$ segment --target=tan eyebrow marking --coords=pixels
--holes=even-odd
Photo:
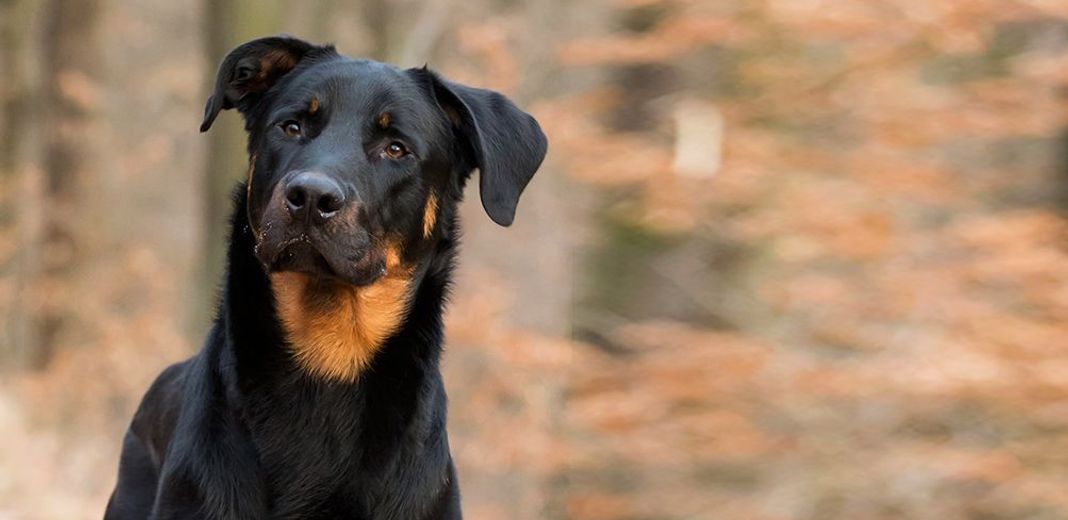
[[[313,97],[309,103],[308,112],[310,115],[315,114],[319,110],[320,106],[320,102],[317,97]]]
[[[384,112],[378,117],[377,122],[380,127],[384,129],[389,127],[391,123],[391,116],[389,112]]]

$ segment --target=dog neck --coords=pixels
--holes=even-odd
[[[276,312],[293,356],[302,368],[315,376],[331,381],[354,382],[369,365],[387,338],[397,331],[408,308],[412,282],[410,276],[392,274],[370,285],[360,287],[312,278],[302,273],[286,272],[271,274],[269,278],[276,305]]]
[[[442,308],[453,260],[451,239],[444,239],[425,265],[403,266],[398,251],[394,249],[387,254],[387,274],[373,284],[359,287],[336,282],[314,279],[307,275],[291,272],[267,274],[253,253],[255,241],[246,217],[244,191],[239,189],[234,214],[224,303],[230,322],[224,325],[236,348],[247,354],[236,353],[238,364],[264,367],[291,366],[309,377],[332,383],[356,383],[364,373],[377,367],[383,357],[391,357],[390,350],[406,352],[403,357],[437,366],[442,336]]]

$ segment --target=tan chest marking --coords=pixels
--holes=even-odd
[[[387,256],[387,275],[370,286],[358,287],[330,282],[326,283],[315,280],[304,274],[291,272],[275,273],[270,276],[279,317],[295,358],[302,368],[324,379],[348,382],[355,381],[363,370],[367,368],[384,341],[397,330],[403,320],[409,294],[410,273],[401,267],[396,253],[391,251]]]

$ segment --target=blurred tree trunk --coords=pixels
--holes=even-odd
[[[34,81],[30,56],[34,49],[35,3],[29,0],[0,0],[0,69],[5,71],[4,80],[0,88],[0,191],[3,195],[0,205],[0,227],[7,238],[17,244],[6,257],[0,257],[0,278],[5,279],[11,288],[0,303],[4,312],[0,319],[0,367],[13,370],[26,368],[35,357],[37,343],[31,321],[28,288],[36,273],[40,190],[32,175],[33,153],[40,120],[26,116],[33,103]]]
[[[390,51],[390,12],[388,0],[363,0],[361,4],[362,12],[371,42],[368,51],[368,57],[377,60],[384,60]]]
[[[213,307],[210,303],[214,300],[224,267],[225,247],[228,231],[227,221],[232,209],[231,194],[236,182],[243,180],[247,170],[246,139],[241,119],[236,113],[220,115],[211,129],[202,189],[204,206],[202,228],[202,243],[196,293],[191,300],[189,332],[192,337],[199,338],[212,317]],[[227,52],[247,40],[280,32],[284,12],[281,0],[207,0],[204,5],[207,68],[205,99],[210,95],[218,65]]]
[[[370,43],[370,47],[365,50],[367,57],[399,66],[420,66],[430,61],[450,25],[455,4],[452,0],[363,0],[360,4],[360,10]]]
[[[292,35],[317,43],[334,42],[337,38],[334,32],[340,14],[346,11],[353,11],[357,8],[348,2],[340,2],[336,0],[321,0],[310,4],[287,4],[284,14],[285,21],[283,30]]]
[[[451,0],[423,0],[415,11],[415,16],[406,18],[406,30],[400,33],[406,37],[387,50],[387,61],[399,66],[420,66],[432,61],[441,41],[452,22],[452,14],[455,6]]]
[[[469,181],[461,219],[464,231],[458,285],[480,294],[486,272],[499,276],[512,298],[504,318],[509,329],[532,332],[543,338],[564,338],[570,336],[573,275],[572,248],[575,230],[585,228],[578,203],[582,190],[563,177],[552,159],[555,144],[550,142],[549,157],[524,191],[512,226],[504,230],[487,218],[479,200],[477,176]],[[526,461],[502,470],[460,466],[465,498],[470,504],[492,505],[495,517],[523,520],[564,517],[552,515],[558,477],[538,462],[552,459],[555,442],[563,433],[560,428],[564,377],[561,373],[515,361],[494,366],[496,371],[521,373],[537,382],[513,390],[521,393],[521,413],[505,404],[488,412],[495,415],[523,414],[525,428],[537,433],[525,448]],[[515,61],[515,78],[504,68],[493,70],[490,50],[476,50],[470,61],[484,60],[486,68],[478,86],[493,86],[493,81],[511,85],[505,93],[525,110],[537,112],[537,102],[570,92],[552,68],[554,46],[543,43],[562,39],[575,29],[574,13],[599,8],[595,3],[572,7],[560,0],[527,0],[511,4],[510,18],[523,20],[522,29],[509,34],[496,45],[507,45],[508,58]],[[446,367],[446,381],[451,381],[450,396],[455,402],[468,403],[487,391],[482,374],[490,357],[476,349],[452,348]],[[459,445],[469,445],[487,434],[483,427],[471,425],[458,410],[449,431]],[[497,350],[508,345],[481,345],[481,349]],[[417,43],[424,35],[412,34]]]
[[[87,172],[94,157],[92,123],[97,110],[97,79],[100,63],[97,35],[101,6],[99,0],[51,0],[46,5],[42,40],[45,101],[39,105],[44,118],[44,155],[42,160],[44,176],[44,199],[41,204],[43,220],[39,286],[35,288],[43,299],[34,323],[39,343],[28,363],[40,368],[47,363],[61,334],[72,326],[73,315],[67,307],[66,291],[75,285],[80,234],[87,229],[84,216],[79,211],[90,179]]]

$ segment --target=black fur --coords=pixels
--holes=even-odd
[[[512,219],[519,194],[541,162],[546,142],[535,121],[498,94],[447,83],[425,69],[398,70],[383,64],[342,58],[331,49],[284,37],[257,39],[234,50],[220,68],[216,91],[205,110],[205,131],[221,109],[236,108],[245,116],[255,168],[251,190],[242,184],[236,191],[226,277],[216,319],[199,354],[165,370],[148,390],[123,441],[118,480],[105,519],[262,519],[267,518],[460,519],[459,490],[446,434],[446,397],[438,364],[443,344],[442,313],[457,245],[456,207],[465,181],[473,168],[480,168],[483,203],[494,220],[506,226]],[[404,236],[404,261],[416,267],[409,303],[400,327],[385,342],[355,382],[327,380],[306,372],[292,357],[279,320],[268,274],[276,268],[257,251],[264,239],[255,233],[271,216],[270,197],[289,170],[312,168],[327,169],[361,201],[360,232],[372,238],[383,231]],[[377,159],[376,130],[371,130],[377,109],[361,112],[361,95],[335,76],[349,79],[392,98],[385,103],[404,113],[404,135],[420,153],[415,159],[388,163]],[[338,90],[318,93],[330,120],[308,121],[309,135],[298,143],[279,140],[272,117],[291,96],[329,83]],[[428,190],[441,196],[432,235],[424,236],[419,225]],[[365,252],[368,241],[330,235],[315,247]],[[258,70],[268,52],[287,70]],[[322,272],[336,283],[349,283],[346,273]],[[364,284],[372,274],[360,272],[351,283]],[[344,151],[341,135],[351,139]]]

